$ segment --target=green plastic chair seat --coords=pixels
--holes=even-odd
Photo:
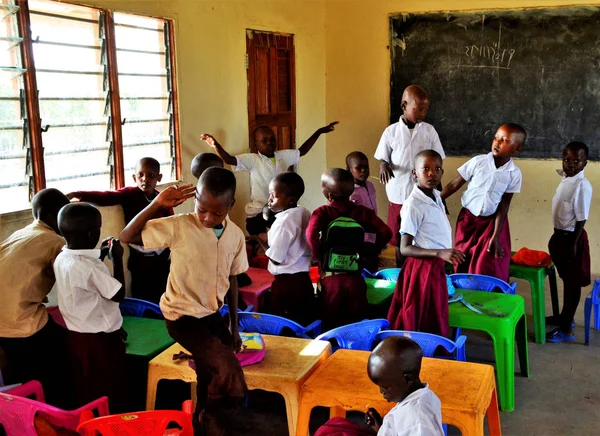
[[[123,327],[128,334],[126,345],[126,353],[130,356],[138,356],[146,358],[148,361],[176,342],[169,336],[164,320],[123,316]]]
[[[528,356],[527,329],[523,296],[457,289],[455,294],[461,294],[465,300],[484,313],[483,315],[474,312],[459,302],[451,303],[449,307],[449,325],[452,327],[482,331],[490,335],[493,341],[498,381],[498,390],[501,409],[505,411],[514,411],[514,361],[515,337],[517,344],[521,373],[528,377],[530,373]]]

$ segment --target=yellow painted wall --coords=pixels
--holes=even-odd
[[[353,150],[361,150],[371,158],[371,175],[378,175],[378,164],[372,157],[382,132],[389,123],[389,103],[390,54],[387,47],[389,35],[388,16],[395,13],[459,10],[512,9],[526,7],[558,6],[566,2],[558,0],[533,1],[529,0],[513,0],[509,1],[493,0],[478,1],[470,0],[381,0],[375,1],[353,0],[327,0],[326,5],[326,90],[327,118],[341,120],[339,130],[327,140],[327,167],[343,166],[345,154]],[[551,212],[551,199],[560,180],[554,170],[562,164],[557,160],[534,160],[526,159],[516,161],[523,173],[522,193],[514,197],[510,214],[510,219],[513,247],[526,247],[534,249],[546,249],[548,240],[552,233]],[[590,239],[593,272],[600,273],[600,164],[591,162],[586,169],[586,175],[595,189],[590,218],[586,226]],[[468,158],[447,158],[445,162],[445,182],[457,175],[456,170]],[[385,217],[387,212],[386,194],[382,186],[376,183],[380,215]],[[460,206],[460,196],[458,192],[449,202],[451,213],[450,220],[454,226]],[[569,0],[568,5],[591,3]],[[436,96],[431,96],[432,105],[436,105]]]

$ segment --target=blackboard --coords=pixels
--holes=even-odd
[[[390,17],[391,85],[391,122],[397,122],[401,112],[402,89],[411,84],[421,85],[430,95],[431,105],[426,121],[436,127],[447,155],[470,156],[488,152],[496,129],[503,123],[514,122],[523,125],[529,134],[526,145],[519,157],[540,158],[560,158],[562,149],[570,140],[584,141],[590,149],[590,159],[600,159],[600,7],[566,7],[562,8],[452,13],[405,14]]]

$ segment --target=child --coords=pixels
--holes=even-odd
[[[212,135],[203,134],[201,139],[207,142],[228,165],[232,165],[232,171],[245,171],[250,173],[250,189],[251,201],[245,207],[246,217],[246,230],[251,235],[264,234],[274,221],[272,214],[266,221],[262,213],[269,197],[268,187],[270,182],[277,174],[287,171],[289,167],[298,164],[300,157],[308,153],[321,135],[333,131],[338,122],[336,121],[316,130],[310,138],[298,149],[278,150],[276,136],[272,129],[266,126],[260,126],[254,130],[254,143],[257,153],[247,153],[232,157],[216,140]]]
[[[428,436],[443,435],[441,404],[440,400],[430,388],[420,380],[420,372],[423,354],[419,345],[410,339],[400,336],[393,336],[385,339],[374,349],[369,358],[367,367],[368,375],[372,382],[379,386],[383,397],[389,402],[398,402],[383,419],[375,409],[369,407],[365,416],[365,423],[370,427],[370,431],[366,431],[362,427],[343,418],[333,418],[316,432],[314,436],[327,436],[342,435],[347,436],[375,434],[379,436],[406,436],[419,435]]]
[[[395,246],[397,267],[401,267],[403,260],[399,247],[400,211],[405,200],[411,193],[415,184],[411,172],[417,152],[432,148],[444,158],[445,154],[436,131],[432,125],[423,122],[430,105],[429,95],[422,88],[416,85],[411,85],[404,90],[401,105],[403,114],[399,121],[386,128],[376,149],[375,158],[380,161],[380,182],[386,185],[386,191],[389,201],[388,218],[387,222],[393,233],[391,245]]]
[[[526,137],[526,131],[519,125],[510,123],[501,126],[495,134],[490,153],[474,157],[458,169],[459,175],[444,188],[441,195],[444,200],[469,181],[467,190],[463,193],[461,201],[463,207],[457,219],[455,243],[456,248],[465,253],[465,263],[456,266],[456,272],[460,272],[492,276],[508,282],[511,247],[510,233],[507,215],[513,194],[521,192],[522,173],[512,160],[512,156],[522,150]]]
[[[401,254],[406,258],[398,280],[392,302],[388,314],[390,328],[400,330],[421,331],[448,337],[449,333],[448,316],[448,293],[444,266],[446,261],[456,264],[464,260],[464,254],[452,247],[451,229],[440,194],[436,188],[441,181],[443,173],[442,158],[435,150],[425,150],[416,155],[413,174],[418,183],[406,200],[401,212],[400,243]]]
[[[59,308],[68,329],[68,351],[70,367],[77,403],[81,406],[105,395],[109,398],[111,412],[122,413],[128,410],[125,388],[127,382],[125,345],[122,338],[122,318],[119,306],[125,295],[124,276],[122,259],[123,249],[118,240],[109,237],[103,241],[100,249],[94,249],[99,241],[102,219],[100,212],[92,205],[85,203],[74,203],[63,206],[58,216],[58,226],[67,242],[54,263]],[[106,255],[113,260],[114,279],[103,261]]]
[[[588,147],[580,142],[570,142],[563,151],[562,172],[562,180],[557,189],[552,201],[552,210],[554,229],[554,233],[549,242],[549,250],[553,261],[564,283],[564,290],[563,309],[558,319],[553,321],[558,327],[547,334],[547,341],[556,342],[573,341],[575,336],[572,330],[572,322],[581,297],[581,288],[591,283],[590,270],[590,252],[588,238],[584,226],[589,216],[590,207],[592,196],[592,187],[589,181],[585,178],[583,170],[587,164],[588,152]]]
[[[223,160],[217,155],[213,153],[200,153],[193,158],[191,165],[191,172],[193,176],[197,179],[199,179],[205,170],[210,167],[216,167],[223,168],[224,166]]]
[[[60,209],[69,202],[68,198],[57,189],[45,189],[38,192],[32,199],[32,212],[34,220],[31,224],[17,231],[0,244],[0,274],[3,284],[0,288],[0,345],[14,374],[14,379],[5,377],[6,384],[36,380],[42,383],[47,400],[51,404],[68,409],[72,406],[68,376],[66,353],[66,331],[55,323],[49,316],[44,303],[55,282],[55,278],[52,266],[65,241],[60,235],[57,223],[57,216]]]
[[[297,204],[305,189],[303,180],[299,175],[293,172],[285,172],[276,176],[270,183],[268,205],[270,210],[275,213],[275,221],[268,232],[268,247],[261,243],[269,260],[268,268],[275,278],[272,284],[271,291],[272,303],[271,308],[274,314],[291,319],[304,325],[308,322],[315,320],[314,307],[314,290],[309,274],[312,258],[312,253],[306,238],[306,231],[311,215],[307,209]],[[258,242],[263,241],[257,237]]]
[[[346,155],[346,170],[350,171],[354,178],[354,191],[350,198],[350,200],[356,204],[364,206],[374,210],[377,215],[376,192],[374,186],[368,179],[370,175],[369,164],[367,156],[361,152],[356,151]]]
[[[319,261],[320,268],[323,272],[326,253],[328,228],[333,221],[341,217],[351,218],[363,228],[365,232],[375,234],[374,248],[379,252],[387,244],[391,237],[391,231],[383,221],[379,219],[372,209],[357,205],[350,201],[350,197],[354,189],[354,180],[351,172],[338,168],[333,168],[324,173],[321,178],[322,191],[329,203],[316,209],[311,216],[306,233],[308,241],[313,253],[313,257]],[[361,273],[361,269],[355,272],[325,272],[320,283],[323,296],[323,325],[326,330],[346,324],[363,320],[367,315],[368,305],[366,295],[366,285]]]
[[[137,187],[125,187],[115,191],[78,191],[67,194],[68,198],[92,203],[102,206],[122,205],[126,225],[159,194],[155,187],[162,179],[159,162],[155,159],[150,157],[146,157],[139,160],[136,164],[136,171],[133,177]],[[169,250],[151,250],[136,244],[130,244],[130,251],[128,263],[128,268],[131,273],[131,292],[133,297],[157,303],[165,290],[169,271],[169,260],[170,254]],[[172,216],[174,211],[170,208],[158,210],[151,219]]]
[[[246,271],[248,267],[243,232],[227,216],[235,201],[236,180],[232,172],[222,168],[211,167],[204,171],[195,190],[192,185],[172,186],[162,192],[126,226],[120,236],[122,241],[140,243],[152,248],[171,248],[171,269],[165,294],[161,297],[160,306],[166,320],[167,328],[172,338],[193,355],[196,364],[197,384],[197,403],[195,417],[197,434],[222,434],[223,427],[232,419],[228,414],[243,403],[247,389],[240,363],[233,353],[240,350],[241,342],[238,332],[237,307],[238,287],[236,275]],[[150,221],[153,215],[162,209],[177,206],[195,195],[195,212]],[[229,289],[231,332],[225,325],[218,311]],[[209,384],[212,392],[220,394],[220,398],[208,397]]]

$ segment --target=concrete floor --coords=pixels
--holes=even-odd
[[[534,435],[578,435],[600,435],[600,331],[591,331],[591,347],[584,346],[583,317],[583,300],[591,290],[591,286],[582,291],[582,302],[576,315],[576,342],[563,344],[538,344],[534,343],[530,292],[528,283],[518,280],[517,292],[525,298],[528,321],[530,370],[532,375],[528,378],[520,376],[517,359],[515,382],[516,403],[515,412],[501,412],[502,434],[511,436]],[[283,399],[280,395],[252,390],[248,408],[242,412],[244,424],[239,431],[239,435],[288,435]],[[467,331],[467,357],[469,361],[494,364],[491,340],[484,334]],[[327,419],[328,409],[316,408],[311,419],[311,432]],[[546,313],[551,313],[550,297],[547,291]],[[559,280],[559,297],[562,302],[562,284]],[[361,420],[361,415],[351,414],[352,419]],[[458,430],[450,428],[449,434],[459,434]]]

